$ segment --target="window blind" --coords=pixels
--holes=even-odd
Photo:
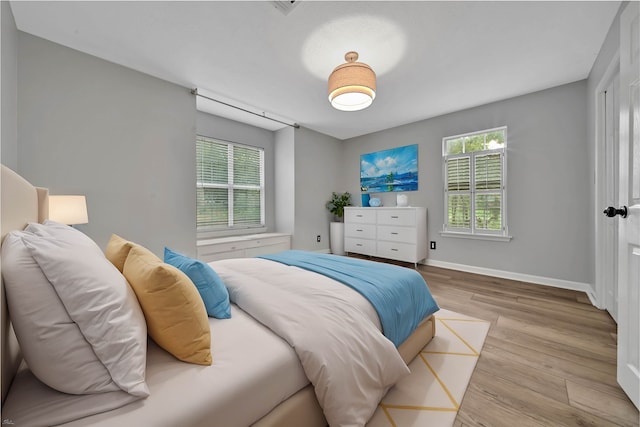
[[[197,152],[197,180],[199,184],[228,184],[228,163],[229,145],[216,142],[207,138],[199,137],[197,140],[196,154]]]
[[[447,159],[447,191],[468,191],[470,188],[470,157],[457,157],[459,158]]]
[[[196,142],[197,176],[197,230],[239,227],[255,227],[264,225],[264,151],[260,148],[246,146],[213,139],[198,135]]]
[[[475,190],[494,190],[501,189],[502,185],[502,176],[501,155],[498,153],[492,153],[494,154],[480,155],[475,156]]]

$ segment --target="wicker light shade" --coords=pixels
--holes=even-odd
[[[345,59],[347,63],[337,66],[329,76],[328,85],[329,100],[334,108],[344,111],[355,111],[364,109],[371,105],[375,98],[376,84],[376,75],[370,66],[364,63],[356,62],[358,58],[358,53],[353,51],[345,53]]]

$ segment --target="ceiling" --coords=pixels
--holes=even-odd
[[[621,2],[569,1],[522,2],[334,1],[299,0],[287,15],[269,1],[177,1],[173,2],[81,1],[15,1],[10,3],[19,30],[175,83],[258,114],[289,122],[341,139],[345,139],[587,78]],[[359,61],[369,64],[377,74],[377,96],[372,106],[356,113],[333,110],[327,99],[327,79],[333,68],[344,62],[344,54],[352,49],[360,53]],[[198,109],[276,130],[283,125],[198,97]]]

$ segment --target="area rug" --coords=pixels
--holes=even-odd
[[[426,426],[443,427],[452,426],[454,422],[463,397],[476,364],[490,326],[489,322],[442,309],[436,313],[436,335],[409,365],[412,374],[404,378],[391,389],[383,399],[367,426],[372,427],[422,427]]]

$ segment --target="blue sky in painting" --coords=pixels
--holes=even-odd
[[[417,145],[410,145],[361,155],[361,178],[372,177],[378,177],[387,175],[392,172],[397,175],[409,172],[417,172]]]

